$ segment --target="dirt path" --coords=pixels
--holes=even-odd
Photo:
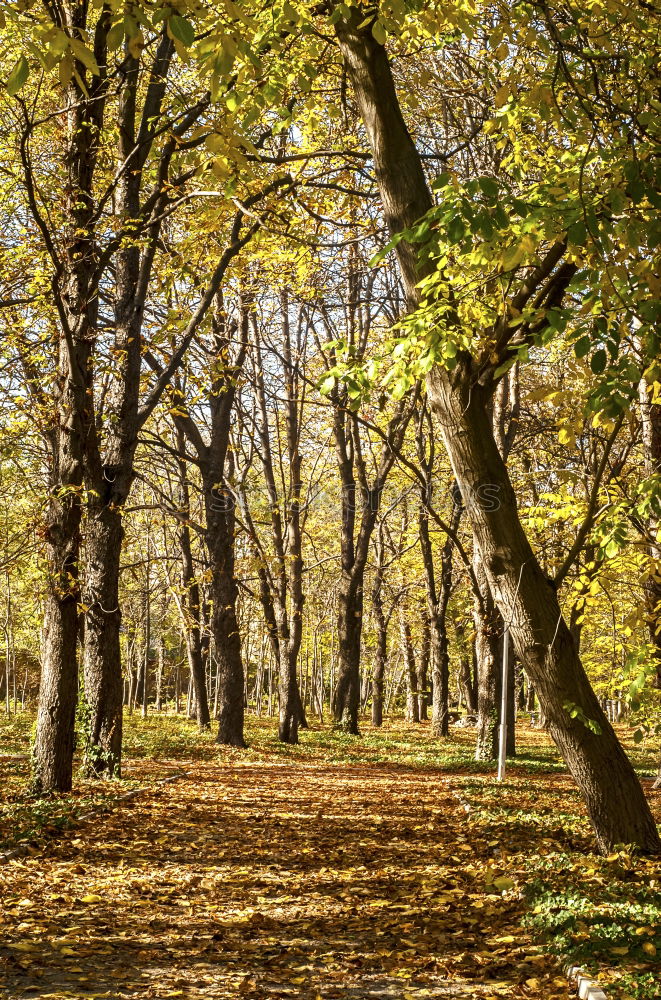
[[[485,894],[479,857],[489,853],[483,839],[473,841],[466,814],[437,775],[390,768],[277,764],[203,765],[196,766],[194,776],[127,803],[122,809],[86,824],[37,856],[9,863],[0,872],[3,907],[0,929],[0,994],[7,997],[252,997],[356,998],[470,998],[543,996],[554,972],[519,929],[519,900]]]

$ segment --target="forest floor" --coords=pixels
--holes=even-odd
[[[117,997],[302,998],[337,1000],[452,998],[569,998],[560,958],[567,955],[599,972],[611,1000],[658,997],[658,956],[661,952],[661,865],[624,853],[598,858],[575,790],[546,735],[523,727],[518,734],[519,754],[502,785],[494,781],[493,770],[471,762],[473,732],[458,730],[441,746],[423,728],[398,724],[353,739],[319,728],[303,734],[300,747],[282,747],[273,734],[274,720],[250,720],[248,750],[222,750],[185,720],[172,717],[128,720],[126,780],[95,786],[78,781],[74,796],[35,801],[21,789],[28,772],[29,719],[18,717],[1,727],[0,853],[19,842],[30,852],[0,866],[0,994],[12,1000],[24,997]],[[111,802],[129,788],[148,785],[148,792],[119,803]],[[75,817],[104,802],[117,807],[82,821]],[[638,770],[649,775],[652,761],[636,750]],[[181,771],[176,782],[156,785],[157,778]],[[661,795],[650,796],[661,819]]]

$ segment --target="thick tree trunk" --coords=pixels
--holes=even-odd
[[[65,373],[58,417],[60,425],[57,435],[50,439],[52,460],[51,489],[44,530],[48,568],[48,590],[45,607],[42,646],[42,663],[35,744],[33,751],[33,785],[38,792],[65,791],[71,790],[74,743],[74,730],[78,683],[77,642],[78,635],[79,561],[81,538],[81,490],[83,474],[82,460],[86,418],[85,388],[70,373],[68,355],[63,343],[60,358],[60,369]],[[89,345],[83,342],[78,353],[78,363],[85,367]]]
[[[120,644],[121,611],[118,605],[121,543],[123,532],[120,510],[104,504],[94,505],[88,505],[86,529],[86,568],[84,586],[85,623],[84,666],[85,698],[89,714],[87,741],[87,769],[93,773],[119,777],[121,773],[122,723],[122,674]]]
[[[53,382],[54,404],[53,423],[43,431],[50,451],[49,498],[44,527],[44,533],[48,573],[42,649],[42,668],[35,744],[33,754],[33,784],[39,791],[67,791],[71,788],[77,682],[77,656],[79,585],[79,562],[81,542],[82,490],[86,455],[97,448],[90,358],[92,354],[98,313],[98,297],[95,286],[96,254],[94,235],[94,203],[92,194],[104,105],[104,88],[99,80],[84,84],[85,69],[79,64],[75,75],[65,90],[66,137],[60,165],[65,177],[64,229],[57,239],[57,256],[53,258],[52,286],[60,321],[57,368]],[[82,7],[73,13],[74,29],[84,26],[85,11]],[[103,30],[97,39],[103,47]]]
[[[495,443],[485,393],[464,377],[452,384],[445,373],[435,370],[428,386],[432,401],[442,419],[445,444],[466,505],[489,585],[501,613],[509,621],[515,651],[536,688],[550,731],[584,797],[600,848],[609,851],[615,844],[628,843],[652,852],[661,848],[657,830],[638,779],[611,726],[600,707],[586,675],[561,612],[555,589],[545,576],[522,529],[507,469]],[[498,496],[499,505],[480,503],[488,485],[491,496]]]
[[[291,744],[297,744],[301,710],[300,695],[296,676],[297,653],[291,649],[289,642],[280,643],[279,680],[279,723],[278,734],[281,741]]]
[[[437,367],[428,375],[428,393],[441,425],[444,441],[468,514],[494,600],[510,628],[516,652],[536,687],[554,739],[582,793],[601,850],[609,850],[623,842],[651,852],[661,852],[661,840],[638,779],[611,726],[600,707],[577,654],[554,589],[536,559],[521,524],[506,467],[495,441],[489,409],[490,390],[481,386],[469,356],[461,355],[452,373]],[[425,215],[433,203],[418,153],[403,119],[385,49],[375,39],[361,12],[353,10],[347,19],[340,19],[335,27],[368,136],[386,220],[392,233],[401,232]],[[418,300],[419,263],[417,247],[401,240],[396,249],[411,306]],[[499,503],[483,502],[485,488]]]
[[[333,700],[333,713],[335,725],[345,731],[355,735],[359,734],[358,721],[360,698],[360,653],[363,607],[363,571],[355,568],[352,573],[342,573],[338,594],[338,620],[337,625],[338,647],[337,677]]]
[[[33,781],[36,792],[60,791],[65,793],[71,789],[74,745],[74,725],[77,695],[77,601],[68,579],[66,596],[59,596],[54,588],[46,599],[42,652],[42,665],[37,722],[37,733],[33,753]]]
[[[217,743],[240,747],[246,746],[243,734],[244,722],[244,675],[240,644],[240,636],[236,614],[237,585],[234,568],[234,504],[229,492],[221,490],[214,481],[205,481],[206,538],[211,574],[212,624],[218,679],[218,725]]]

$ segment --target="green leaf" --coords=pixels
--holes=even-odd
[[[433,182],[431,187],[435,190],[439,190],[447,186],[450,182],[451,178],[451,174],[447,172],[442,172]]]
[[[591,370],[595,375],[599,375],[603,373],[606,367],[607,359],[607,355],[606,350],[602,348],[595,352],[591,359],[590,364]]]
[[[456,243],[460,241],[464,235],[465,231],[465,223],[463,217],[456,215],[450,222],[448,226],[447,233],[448,237],[451,242]]]
[[[169,19],[168,24],[172,36],[179,41],[186,47],[190,47],[193,43],[195,39],[195,30],[192,24],[187,19],[173,13]]]
[[[576,341],[574,348],[576,357],[580,359],[586,356],[590,349],[591,343],[591,339],[587,334]]]
[[[567,231],[567,238],[569,243],[578,246],[584,246],[587,241],[587,229],[584,221],[581,219],[570,225]]]
[[[21,55],[12,69],[6,84],[6,88],[8,95],[14,97],[23,86],[27,80],[29,73],[29,66],[25,56]]]
[[[381,22],[377,20],[372,27],[372,34],[377,43],[381,45],[385,45],[387,34],[386,30]]]
[[[494,200],[498,197],[499,191],[499,185],[493,178],[487,177],[480,177],[478,181],[481,190],[487,197]]]
[[[493,882],[493,886],[501,891],[505,891],[514,888],[515,884],[513,880],[504,876],[496,878]]]
[[[109,51],[115,51],[121,44],[124,38],[125,32],[125,27],[123,21],[119,21],[112,26],[108,32],[106,41]]]

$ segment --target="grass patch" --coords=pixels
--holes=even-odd
[[[661,953],[661,865],[659,861],[636,857],[622,851],[605,858],[594,853],[593,835],[577,790],[567,775],[538,776],[533,782],[512,775],[501,785],[483,778],[460,778],[456,785],[471,804],[471,822],[482,828],[485,838],[497,839],[496,859],[516,881],[528,906],[523,924],[549,952],[573,964],[581,965],[604,985],[607,993],[622,1000],[656,1000],[659,994],[657,970]],[[657,795],[651,800],[658,819],[661,815],[661,798]]]

